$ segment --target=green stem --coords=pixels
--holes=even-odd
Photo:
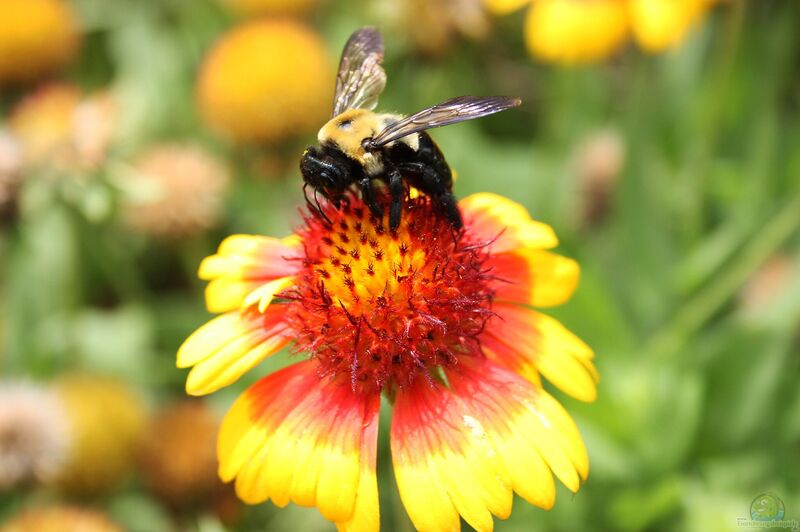
[[[724,271],[695,296],[687,301],[677,312],[672,322],[660,330],[646,345],[645,352],[655,359],[663,359],[671,357],[684,348],[690,337],[695,333],[736,293],[758,268],[782,246],[784,242],[800,229],[800,194],[781,209],[744,248],[738,261],[733,262],[729,269]]]

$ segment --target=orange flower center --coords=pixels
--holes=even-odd
[[[296,351],[307,351],[320,361],[321,373],[336,378],[349,378],[353,388],[369,393],[410,384],[420,375],[429,379],[436,378],[437,367],[456,365],[460,357],[481,355],[477,338],[491,314],[492,291],[488,287],[489,274],[485,265],[488,255],[484,246],[471,240],[467,230],[456,231],[425,197],[405,200],[401,226],[395,231],[390,231],[385,220],[375,219],[357,196],[351,196],[349,204],[338,210],[326,209],[330,223],[316,216],[307,218],[305,228],[301,232],[305,249],[304,268],[296,287],[281,296],[289,300],[288,315],[297,333]],[[382,198],[384,211],[388,211],[388,198]]]

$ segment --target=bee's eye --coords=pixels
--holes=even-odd
[[[352,124],[352,120],[348,119],[346,119],[339,122],[338,127],[341,129],[349,129]]]

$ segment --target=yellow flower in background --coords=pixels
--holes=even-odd
[[[622,0],[536,0],[528,11],[525,26],[526,43],[531,54],[545,60],[558,63],[569,64],[595,61],[607,57],[616,51],[625,42],[628,32],[627,6]]]
[[[275,15],[303,15],[308,13],[318,6],[319,0],[220,0],[221,3],[235,13],[244,16]]]
[[[484,0],[488,9],[497,15],[505,15],[529,5],[524,30],[529,53],[534,56],[545,61],[561,64],[585,63],[604,59],[616,53],[632,37],[647,52],[659,52],[683,42],[691,28],[704,16],[714,0]]]
[[[206,57],[199,76],[197,94],[201,114],[211,127],[234,141],[273,143],[314,132],[330,111],[333,81],[332,67],[324,43],[314,31],[303,23],[286,19],[263,19],[242,24],[220,38]]]
[[[114,137],[117,123],[117,107],[111,92],[101,91],[85,97],[76,86],[65,83],[53,83],[42,87],[27,96],[13,108],[9,120],[9,130],[19,142],[22,148],[25,166],[29,168],[52,168],[71,171],[89,171],[99,168],[105,160]]]
[[[73,506],[52,506],[27,509],[13,517],[0,527],[0,532],[123,532],[122,528],[116,525],[109,517],[102,513],[92,509]]]
[[[71,495],[86,496],[105,494],[118,487],[133,469],[136,447],[145,427],[146,419],[146,410],[139,396],[125,384],[117,379],[83,374],[73,374],[60,377],[55,383],[55,390],[66,412],[71,440],[71,444],[66,461],[54,482],[62,490]]]
[[[465,228],[457,232],[424,195],[407,199],[398,230],[389,231],[386,220],[374,218],[360,196],[353,193],[339,210],[323,204],[326,218],[307,214],[304,226],[286,239],[237,234],[223,241],[217,253],[201,262],[199,277],[209,281],[205,297],[209,311],[222,314],[195,331],[178,350],[177,366],[191,368],[186,385],[189,395],[205,395],[237,381],[245,373],[289,344],[308,357],[265,377],[240,396],[223,421],[218,440],[219,474],[225,482],[235,481],[236,494],[250,505],[270,500],[281,507],[290,503],[317,508],[342,531],[374,531],[380,526],[376,469],[378,417],[382,393],[394,404],[390,437],[394,470],[403,503],[417,529],[429,531],[459,530],[461,517],[479,532],[493,529],[493,515],[503,520],[510,515],[514,491],[531,504],[550,509],[555,501],[554,475],[573,493],[588,476],[588,458],[578,429],[566,410],[541,386],[543,377],[565,393],[585,402],[595,400],[597,376],[591,349],[558,322],[531,307],[550,307],[568,301],[578,282],[578,263],[549,251],[559,242],[549,226],[533,220],[522,206],[493,194],[475,194],[459,202]],[[384,193],[378,199],[387,213],[390,198]]]
[[[225,164],[199,145],[161,144],[148,149],[134,161],[132,171],[124,175],[129,194],[125,199],[123,207],[123,217],[130,227],[158,238],[177,238],[194,236],[215,225],[219,219],[230,180],[229,170]]]
[[[701,17],[705,15],[713,0],[628,0],[629,6],[632,32],[639,46],[649,52],[658,52],[681,43],[688,32]]]
[[[0,83],[17,83],[30,82],[67,64],[74,56],[78,48],[79,38],[77,20],[69,4],[60,0],[0,0]]]

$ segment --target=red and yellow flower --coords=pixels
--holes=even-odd
[[[491,530],[494,516],[504,519],[510,514],[513,492],[541,508],[551,508],[555,498],[554,474],[570,491],[577,491],[588,473],[588,458],[576,425],[558,401],[542,388],[542,377],[575,398],[589,402],[595,398],[597,377],[592,350],[555,320],[531,308],[558,305],[568,300],[578,283],[578,263],[549,251],[558,244],[551,227],[533,220],[522,206],[493,194],[475,194],[459,202],[465,228],[456,232],[423,195],[406,201],[400,228],[390,231],[385,220],[375,219],[355,194],[340,210],[323,206],[330,221],[308,215],[302,228],[287,239],[242,235],[231,236],[200,265],[200,277],[209,281],[206,294],[208,310],[221,314],[192,334],[178,351],[177,366],[192,368],[187,380],[187,393],[202,396],[232,383],[251,368],[293,341],[293,350],[310,356],[260,380],[237,400],[223,422],[218,442],[221,478],[235,482],[236,492],[245,502],[315,506],[342,531],[378,530],[379,522],[376,456],[380,396],[384,393],[394,405],[390,441],[399,492],[414,525],[420,530],[458,530],[461,517],[477,530]]]

